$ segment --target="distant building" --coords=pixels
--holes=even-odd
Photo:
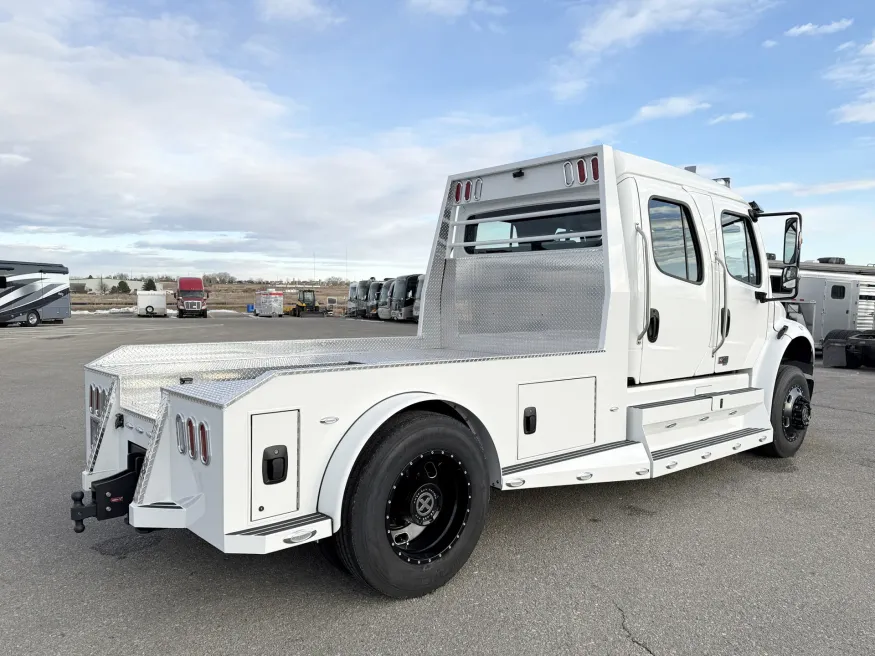
[[[100,286],[102,282],[107,292],[118,285],[120,281],[116,279],[108,278],[70,278],[70,285],[72,293],[101,293]],[[135,292],[143,287],[146,281],[136,280],[125,280],[132,292]],[[156,290],[164,290],[161,282],[155,281]]]

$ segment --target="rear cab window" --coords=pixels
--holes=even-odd
[[[484,212],[467,217],[466,221],[471,222],[464,229],[464,251],[468,254],[485,254],[548,251],[575,248],[588,248],[602,246],[601,214],[597,201],[580,201],[576,202],[556,203]],[[514,218],[518,215],[529,215],[524,218]]]
[[[681,203],[657,198],[651,198],[648,205],[648,211],[654,261],[658,269],[666,275],[677,279],[696,284],[703,281],[701,250],[689,209]]]

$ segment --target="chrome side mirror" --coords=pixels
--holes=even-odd
[[[797,286],[799,271],[798,266],[788,266],[783,269],[781,280],[782,291],[790,293],[795,292]]]
[[[799,220],[796,216],[786,219],[785,225],[784,242],[783,263],[789,265],[797,265],[800,249],[800,241],[801,233],[799,227]]]

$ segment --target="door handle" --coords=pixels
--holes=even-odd
[[[731,311],[728,307],[721,309],[721,315],[720,326],[721,334],[725,339],[729,334],[731,323]]]
[[[535,407],[529,407],[524,410],[523,417],[523,428],[524,434],[528,435],[532,434],[536,431],[537,423],[537,412]]]
[[[648,342],[654,343],[658,339],[660,324],[660,318],[659,311],[653,307],[650,312],[650,319],[648,325],[647,332]]]

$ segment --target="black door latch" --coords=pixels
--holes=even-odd
[[[286,446],[282,445],[267,447],[263,452],[262,471],[264,485],[271,485],[280,483],[286,480],[288,473],[288,455]]]
[[[523,417],[523,430],[526,435],[532,434],[536,431],[537,423],[537,412],[535,407],[529,407],[524,410]]]

